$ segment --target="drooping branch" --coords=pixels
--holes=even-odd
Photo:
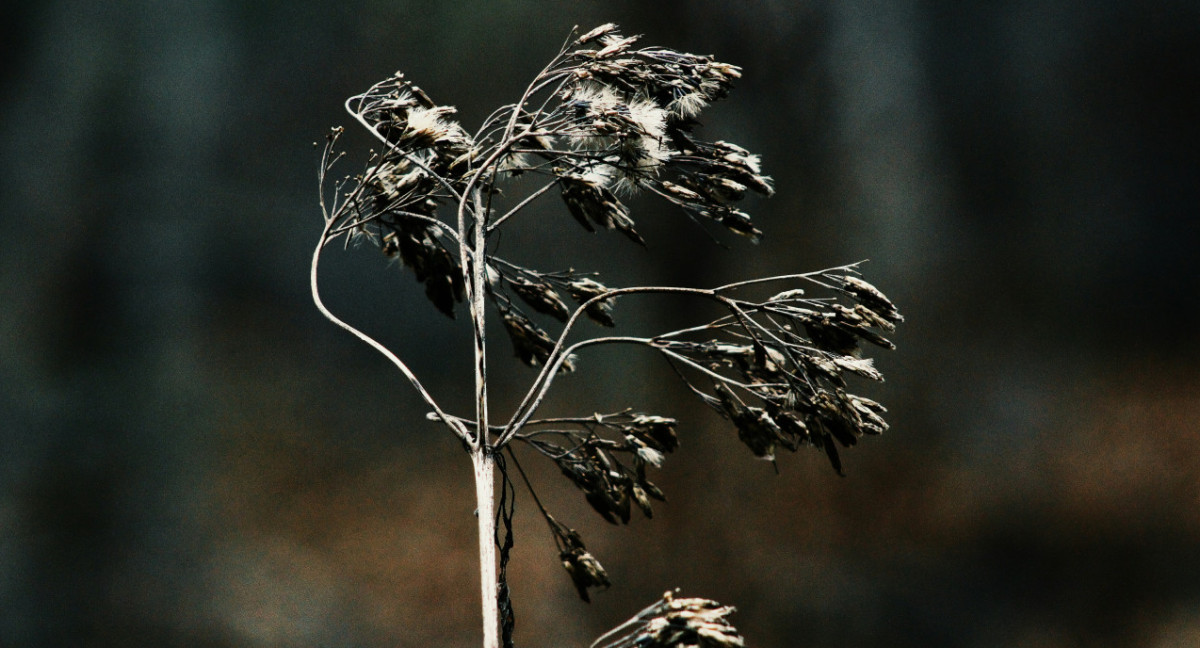
[[[425,402],[447,426],[453,433],[465,442],[469,440],[471,436],[461,422],[448,416],[411,370],[395,353],[373,338],[334,315],[325,305],[321,297],[318,283],[320,255],[327,242],[328,230],[333,221],[329,221],[314,251],[310,268],[310,290],[314,303],[323,316],[338,326],[347,331],[373,348],[397,367]]]
[[[788,277],[803,280],[855,302],[849,307],[831,297],[809,298],[802,289],[787,290],[760,302],[729,297],[726,293],[768,280],[741,281],[714,289],[650,287],[615,289],[592,298],[607,301],[631,294],[685,294],[716,301],[730,312],[726,316],[700,326],[670,332],[650,338],[623,336],[594,337],[570,344],[566,341],[586,302],[573,312],[530,390],[499,437],[497,444],[507,443],[536,412],[560,369],[585,347],[623,342],[654,348],[670,360],[690,366],[712,385],[709,391],[684,378],[703,401],[734,422],[743,441],[761,458],[772,459],[777,445],[793,451],[802,445],[814,445],[824,450],[839,473],[842,467],[831,438],[844,446],[854,445],[858,436],[883,432],[882,405],[846,391],[846,374],[877,381],[883,378],[869,359],[860,358],[859,340],[890,349],[892,345],[879,331],[891,331],[903,319],[881,292],[854,275],[853,265],[834,269]],[[706,340],[690,339],[702,334],[712,336]]]

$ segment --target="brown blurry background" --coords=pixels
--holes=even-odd
[[[870,258],[864,271],[909,317],[880,363],[889,382],[862,390],[889,406],[892,430],[844,453],[848,476],[839,479],[815,451],[781,458],[779,476],[739,445],[731,429],[695,403],[654,356],[626,350],[584,357],[584,370],[564,379],[547,411],[578,414],[632,407],[681,419],[682,446],[657,477],[671,501],[623,529],[605,524],[555,470],[529,457],[524,462],[555,515],[582,532],[616,584],[587,605],[577,600],[527,494],[517,501],[517,545],[511,570],[519,647],[582,646],[672,587],[739,606],[734,620],[752,646],[1200,646],[1200,272],[1198,266],[1200,11],[1193,2],[632,2],[177,1],[5,3],[0,114],[0,646],[470,647],[479,643],[470,464],[449,434],[430,424],[405,381],[378,355],[321,319],[307,297],[308,254],[320,230],[314,141],[346,118],[341,100],[400,68],[440,102],[456,105],[469,131],[494,107],[513,100],[574,26],[614,21],[652,43],[716,56],[746,69],[733,96],[704,115],[706,137],[732,139],[762,154],[779,194],[747,206],[767,236],[759,246],[729,239],[724,250],[660,201],[633,201],[648,252],[603,235],[586,236],[553,204],[505,233],[505,253],[549,268],[601,269],[607,281],[707,286],[762,274],[804,271]],[[450,407],[463,411],[470,382],[468,331],[430,308],[410,276],[366,250],[329,256],[324,285],[331,307],[396,347]],[[631,330],[658,330],[696,314],[670,301],[622,303],[618,317]],[[511,366],[496,375],[497,412],[510,407],[530,372]],[[509,364],[508,342],[496,337],[494,365]]]

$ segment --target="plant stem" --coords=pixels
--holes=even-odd
[[[494,459],[488,421],[487,375],[485,322],[486,308],[486,211],[479,188],[470,191],[476,213],[472,214],[469,239],[463,212],[467,203],[460,203],[459,231],[462,268],[469,273],[466,279],[474,334],[476,401],[476,427],[474,439],[470,446],[475,478],[480,568],[481,601],[483,624],[483,648],[500,648],[500,633],[499,588],[496,551],[496,527],[494,481]],[[468,254],[467,245],[472,245],[474,249]],[[469,255],[473,263],[466,263]]]
[[[476,490],[479,539],[480,573],[483,625],[483,648],[500,648],[499,632],[500,617],[498,595],[498,578],[496,562],[494,494],[494,458],[487,448],[480,448],[472,451],[472,457]]]

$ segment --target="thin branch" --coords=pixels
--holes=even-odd
[[[709,290],[677,287],[631,287],[610,290],[595,296],[580,304],[571,315],[565,324],[554,347],[541,371],[497,441],[497,448],[502,447],[531,416],[549,388],[549,384],[569,355],[563,352],[565,341],[574,325],[591,305],[609,299],[632,294],[688,294],[712,297],[718,297]]]
[[[316,307],[326,318],[372,347],[395,365],[409,381],[422,398],[457,436],[464,441],[469,441],[470,437],[465,428],[455,420],[447,416],[435,400],[405,363],[389,349],[360,330],[348,324],[336,316],[326,307],[321,298],[318,285],[318,274],[320,255],[327,241],[330,223],[327,223],[317,246],[314,251],[310,271],[310,290]]]
[[[489,234],[510,218],[536,199],[544,194],[558,184],[559,180],[557,178],[532,193],[512,208],[502,216],[494,221],[488,226],[487,230]]]
[[[604,641],[629,629],[636,626],[646,619],[653,617],[662,606],[661,602],[657,602],[647,607],[631,618],[597,638],[588,648],[608,648],[619,644],[612,644],[602,645]]]
[[[856,272],[857,266],[864,262],[861,261],[845,265],[808,273],[781,275],[740,281],[728,284],[712,289],[714,293],[731,290],[745,286],[789,280],[803,279],[825,288],[834,288],[829,285],[815,278],[835,271]]]
[[[754,386],[746,384],[715,372],[691,359],[686,356],[662,347],[658,347],[651,344],[658,351],[669,358],[673,358],[690,366],[716,380],[748,390],[752,390]]]

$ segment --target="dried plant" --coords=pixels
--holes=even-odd
[[[595,641],[590,648],[656,648],[679,647],[714,648],[739,648],[744,646],[744,641],[735,628],[725,618],[735,610],[707,599],[691,598],[674,598],[678,591],[667,591],[662,599]]]
[[[695,118],[706,105],[725,96],[742,70],[709,57],[639,45],[639,37],[622,35],[609,23],[568,41],[514,103],[495,110],[472,135],[453,119],[454,108],[438,104],[399,72],[346,102],[348,112],[381,143],[361,173],[333,181],[340,127],[328,136],[319,180],[325,224],[310,267],[313,297],[321,313],[385,355],[413,385],[438,420],[462,441],[473,461],[477,496],[485,648],[511,644],[512,606],[504,573],[512,540],[509,459],[520,474],[549,527],[563,565],[584,601],[592,589],[609,587],[609,576],[576,531],[562,524],[545,509],[513,452],[517,444],[554,462],[598,514],[613,524],[628,523],[635,509],[650,517],[653,501],[666,499],[647,474],[680,446],[677,420],[628,410],[568,418],[534,418],[558,373],[577,370],[583,350],[602,345],[639,345],[657,351],[698,398],[729,421],[754,456],[773,461],[780,449],[817,448],[840,474],[839,450],[886,429],[881,404],[850,392],[847,376],[882,380],[871,360],[860,355],[861,342],[892,349],[886,335],[903,319],[891,301],[859,276],[856,266],[741,281],[714,288],[607,286],[586,272],[537,270],[493,254],[488,241],[535,201],[557,193],[574,220],[588,231],[613,230],[639,245],[646,245],[622,197],[639,191],[660,196],[695,221],[713,223],[756,241],[762,234],[737,204],[750,193],[771,196],[773,181],[761,171],[759,157],[734,144],[698,138]],[[452,318],[464,301],[474,333],[475,416],[448,414],[397,354],[332,314],[321,301],[317,280],[321,251],[336,241],[372,244],[410,269],[435,308]],[[595,646],[741,646],[743,641],[724,619],[731,609],[698,599],[676,599],[669,594]],[[602,327],[615,327],[617,301],[633,294],[684,295],[718,304],[723,315],[710,322],[653,336],[591,335],[570,343],[583,317]],[[485,318],[492,307],[520,362],[539,369],[523,399],[502,424],[491,424]],[[500,190],[518,177],[539,179],[524,194],[511,197]],[[785,288],[769,298],[746,297],[773,283]],[[503,482],[497,511],[495,471]],[[558,321],[551,333],[541,322]]]

